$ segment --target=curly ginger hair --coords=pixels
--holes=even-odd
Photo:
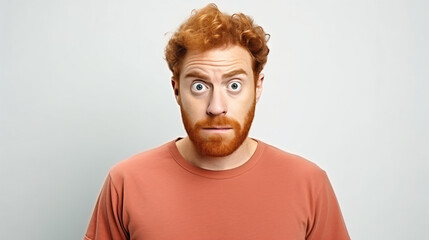
[[[183,23],[170,39],[165,49],[165,57],[169,68],[172,72],[174,78],[179,79],[181,68],[181,63],[188,50],[193,50],[204,51],[219,47],[231,45],[237,45],[241,46],[249,52],[253,61],[253,70],[255,78],[261,72],[267,60],[269,49],[266,42],[269,40],[269,35],[264,32],[263,28],[253,23],[253,19],[245,14],[241,13],[230,15],[220,12],[215,4],[210,4],[199,10],[194,10],[192,15]]]

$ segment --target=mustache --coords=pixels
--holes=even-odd
[[[234,119],[224,116],[216,116],[214,117],[210,117],[199,121],[195,123],[194,127],[197,128],[203,128],[221,126],[229,126],[235,128],[240,128],[240,126],[239,122]]]

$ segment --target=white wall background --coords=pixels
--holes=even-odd
[[[207,2],[189,1],[47,0],[0,0],[0,239],[80,239],[84,233],[101,185],[110,167],[128,156],[184,135],[177,106],[170,85],[170,74],[163,58],[163,49],[168,39],[168,32],[174,31],[183,20],[189,16],[191,9],[205,6]],[[242,1],[216,1],[220,9],[230,13],[241,11],[250,15],[271,34],[269,59],[265,71],[265,87],[251,135],[286,150],[309,158],[327,171],[337,194],[352,239],[397,240],[426,238],[429,215],[429,96],[429,46],[429,5],[428,1],[392,0],[324,0]]]

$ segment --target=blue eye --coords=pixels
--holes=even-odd
[[[233,91],[239,91],[241,88],[241,83],[237,82],[233,81],[235,82],[231,82],[228,84],[228,88]]]
[[[207,88],[204,84],[200,82],[197,82],[192,85],[192,90],[195,92],[202,92],[206,90],[207,90]]]

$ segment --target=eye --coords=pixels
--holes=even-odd
[[[241,83],[234,81],[235,82],[230,82],[228,85],[228,89],[229,89],[235,92],[240,90],[241,88]]]
[[[208,89],[207,88],[204,84],[200,82],[197,82],[192,85],[192,89],[194,92],[198,92],[199,93],[204,91]]]

